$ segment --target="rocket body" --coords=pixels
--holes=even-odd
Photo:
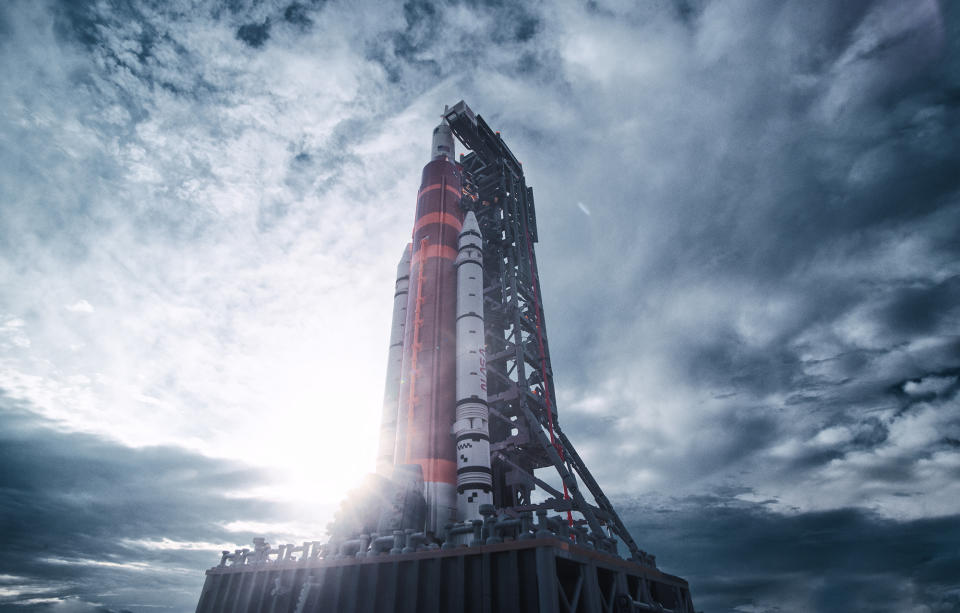
[[[451,129],[443,123],[434,130],[430,161],[425,165],[419,190],[412,239],[398,265],[377,471],[386,476],[402,465],[402,474],[421,473],[426,507],[425,531],[439,537],[447,524],[480,518],[479,506],[493,502],[486,386],[482,237],[474,212],[464,214],[460,207],[462,191],[460,169],[453,163],[454,145]]]
[[[458,520],[463,521],[480,519],[479,507],[483,504],[492,504],[492,476],[490,462],[484,324],[482,238],[474,212],[468,212],[458,240],[457,273],[457,310],[456,329],[457,347],[456,370],[456,418],[453,428],[457,451],[457,498]]]
[[[391,476],[394,459],[401,375],[403,359],[404,335],[408,299],[411,247],[409,243],[404,250],[397,269],[387,371],[376,468],[378,473],[385,476]]]
[[[451,431],[456,414],[456,341],[457,275],[455,265],[463,217],[460,208],[461,185],[459,171],[452,162],[453,142],[447,126],[442,125],[434,131],[433,158],[424,168],[417,202],[410,263],[408,297],[403,335],[403,353],[394,459],[394,464],[418,464],[422,469],[427,510],[426,531],[439,534],[447,523],[457,521],[456,504],[457,470],[455,446]]]

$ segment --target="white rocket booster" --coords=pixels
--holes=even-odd
[[[401,375],[404,349],[403,347],[408,295],[411,254],[411,245],[407,244],[397,268],[393,311],[385,390],[376,467],[378,473],[389,477],[393,469]]]
[[[458,242],[458,253],[455,263],[457,270],[456,369],[456,420],[453,426],[457,457],[457,514],[460,521],[478,519],[480,504],[492,504],[492,475],[490,465],[490,452],[487,404],[483,296],[482,238],[475,214],[471,211],[466,214]]]

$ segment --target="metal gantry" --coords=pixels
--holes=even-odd
[[[595,535],[612,534],[621,539],[635,561],[654,567],[654,557],[640,550],[559,424],[548,339],[534,246],[538,239],[533,190],[525,182],[522,166],[498,134],[462,101],[446,111],[444,118],[460,141],[472,152],[460,157],[464,180],[463,209],[475,211],[483,237],[486,353],[491,451],[495,507],[509,514],[546,509],[565,513],[570,524],[586,524]],[[562,492],[534,475],[537,469],[553,467],[562,482]],[[531,493],[538,486],[552,497],[534,504]],[[587,501],[579,484],[585,485],[595,504]]]

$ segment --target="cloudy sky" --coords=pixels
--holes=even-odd
[[[960,4],[933,0],[470,2],[64,0],[0,2],[0,609],[15,611],[191,611],[220,549],[242,546],[257,534],[279,543],[319,538],[340,500],[373,466],[396,264],[410,231],[420,170],[442,107],[465,98],[511,145],[536,192],[541,241],[538,250],[562,424],[644,548],[656,554],[661,568],[688,578],[698,610],[749,613],[797,611],[960,611],[960,20]]]

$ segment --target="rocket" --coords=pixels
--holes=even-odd
[[[411,251],[411,244],[406,244],[397,269],[387,371],[376,468],[377,473],[389,477],[392,473],[396,436],[397,412],[400,389],[399,385],[403,361],[404,333],[407,308]]]
[[[458,240],[458,254],[455,264],[457,269],[456,368],[456,420],[453,427],[457,454],[457,500],[458,520],[463,521],[480,518],[479,507],[483,504],[492,504],[492,475],[490,465],[490,447],[489,438],[483,300],[482,236],[474,212],[470,211],[466,215]]]
[[[378,472],[387,476],[395,466],[420,467],[426,504],[426,532],[439,535],[449,523],[479,518],[479,505],[492,502],[484,344],[483,303],[482,236],[474,213],[461,210],[461,170],[454,161],[454,139],[450,127],[443,122],[434,129],[430,160],[423,169],[411,242],[404,251],[397,271],[389,357],[377,463]]]

